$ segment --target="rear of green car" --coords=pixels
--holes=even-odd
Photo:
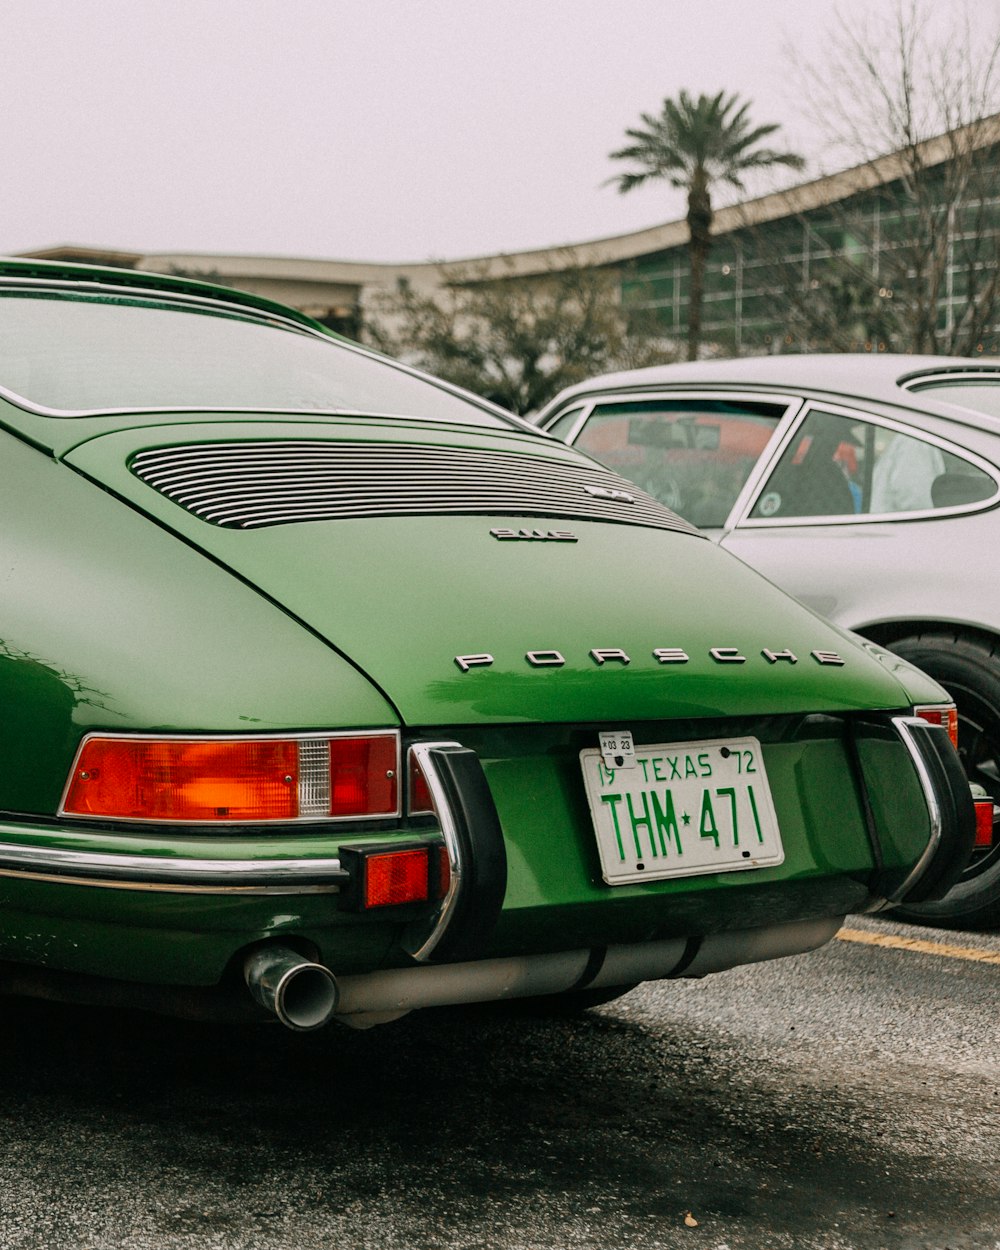
[[[181,281],[11,265],[0,283],[0,320],[14,308],[3,397],[6,590],[0,684],[8,713],[0,728],[6,771],[0,782],[0,959],[7,988],[204,1014],[274,1015],[296,1029],[335,1019],[364,1026],[424,1005],[532,995],[594,995],[656,977],[691,976],[814,948],[830,938],[846,914],[945,890],[972,845],[972,805],[946,731],[912,715],[918,707],[940,717],[947,696],[918,671],[816,618],[617,476],[484,405],[322,335],[297,315]],[[61,355],[32,345],[40,331],[61,327]]]

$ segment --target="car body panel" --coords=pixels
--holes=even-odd
[[[91,441],[66,457],[69,463],[145,509],[294,614],[370,674],[410,725],[483,719],[502,722],[587,719],[596,701],[607,718],[655,718],[667,696],[676,716],[719,716],[752,708],[758,712],[844,710],[882,684],[881,707],[905,707],[907,697],[875,662],[854,653],[844,666],[820,665],[810,653],[836,649],[843,639],[811,614],[797,611],[753,574],[723,557],[701,537],[549,516],[531,517],[531,530],[569,529],[577,541],[498,541],[490,531],[511,524],[509,515],[387,517],[280,525],[249,531],[208,524],[153,491],[126,468],[137,447],[131,433]],[[410,598],[405,646],[399,640],[398,588],[412,580],[415,569],[426,591]],[[731,666],[724,682],[711,647],[739,647],[748,662]],[[518,587],[500,614],[492,597],[481,594],[484,583]],[[691,659],[682,665],[659,664],[652,653],[667,646],[685,648]],[[560,667],[532,667],[527,654],[555,650],[566,660]],[[595,663],[590,653],[595,648],[622,648],[630,662]],[[491,653],[492,664],[463,671],[455,657]],[[185,428],[184,438],[214,443],[219,427]],[[769,664],[761,652],[791,650],[801,663]],[[585,597],[587,613],[568,616],[563,605]],[[697,582],[705,591],[701,597],[680,593],[680,587]],[[176,431],[157,430],[169,446]],[[280,433],[263,426],[253,436]],[[602,569],[595,589],[592,568]],[[670,603],[669,628],[662,605]],[[476,445],[470,433],[462,445]]]
[[[4,499],[10,506],[3,533],[3,637],[0,643],[0,686],[5,706],[19,709],[18,717],[0,720],[0,739],[6,763],[3,806],[6,810],[55,811],[80,735],[90,729],[189,731],[249,730],[329,725],[332,712],[343,726],[397,723],[393,708],[368,679],[261,595],[106,492],[98,491],[70,468],[10,438],[0,468]],[[280,668],[268,661],[280,653]]]
[[[818,613],[849,629],[864,633],[872,626],[917,620],[977,628],[982,626],[984,586],[961,559],[955,560],[956,543],[962,548],[982,542],[981,522],[978,518],[955,518],[946,526],[939,522],[877,523],[850,528],[841,525],[811,526],[806,536],[797,528],[734,529],[721,537],[721,545]],[[915,596],[911,563],[915,550],[931,574],[921,581],[919,599]]]

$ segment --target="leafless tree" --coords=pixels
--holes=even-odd
[[[527,277],[515,273],[512,261],[440,267],[441,286],[431,294],[405,288],[376,298],[366,317],[365,338],[381,349],[523,414],[535,410],[565,386],[610,369],[638,367],[675,358],[676,352],[662,340],[659,326],[651,314],[629,314],[619,305],[616,276],[603,270],[581,267],[568,252],[551,272]]]
[[[810,65],[800,89],[842,169],[842,196],[824,213],[800,215],[817,259],[806,282],[799,271],[785,286],[792,319],[814,341],[854,332],[860,327],[885,339],[886,345],[900,351],[957,354],[974,353],[996,335],[1000,309],[1000,24],[985,42],[976,37],[968,9],[961,5],[935,6],[927,0],[900,0],[891,11],[878,11],[862,28],[838,18],[821,65]],[[862,320],[837,320],[846,292]],[[832,247],[826,225],[838,228],[841,243]]]

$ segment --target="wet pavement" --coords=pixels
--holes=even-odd
[[[692,981],[643,986],[621,1000],[574,1018],[542,1017],[507,1008],[417,1014],[363,1034],[336,1027],[311,1035],[213,1026],[19,1000],[0,1003],[0,1250],[209,1250],[472,1250],[651,1249],[763,1250],[1000,1250],[1000,1071],[996,1056],[1000,939],[855,920],[849,927],[864,934],[908,936],[986,955],[986,960],[837,940],[818,953]]]

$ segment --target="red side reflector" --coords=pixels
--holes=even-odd
[[[958,722],[957,709],[954,704],[946,705],[923,706],[914,708],[914,714],[931,724],[943,726],[947,731],[953,745],[958,748]]]
[[[992,799],[987,800],[975,800],[976,822],[976,829],[974,845],[974,849],[990,849],[993,844],[993,827],[994,805]]]
[[[398,905],[413,902],[427,901],[429,897],[429,856],[428,847],[394,852],[379,853],[366,856],[364,907],[369,908]]]

